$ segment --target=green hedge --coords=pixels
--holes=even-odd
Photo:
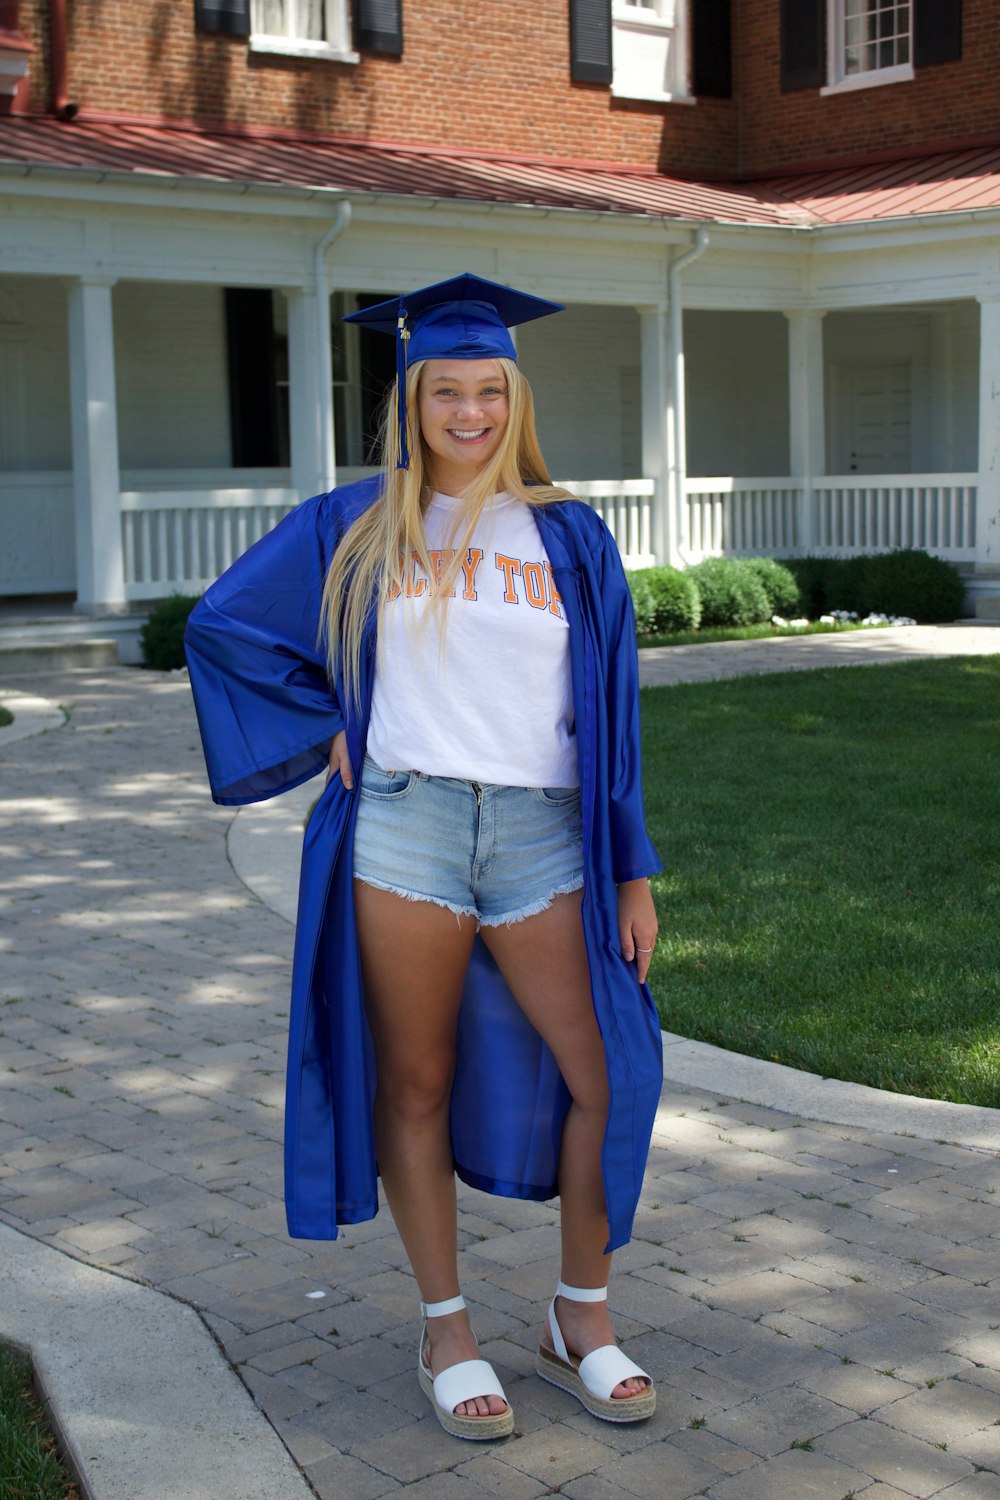
[[[855,611],[862,616],[872,612],[911,617],[924,624],[958,619],[964,608],[964,584],[954,565],[918,549],[901,549],[887,553],[865,554],[849,558],[807,557],[783,560],[785,568],[793,574],[800,588],[803,610],[813,619],[834,609]]]
[[[786,617],[797,615],[801,607],[801,599],[799,586],[793,573],[784,564],[771,557],[756,557],[744,560],[744,566],[758,577],[770,601],[771,613]]]
[[[159,670],[175,670],[185,665],[183,638],[187,619],[199,596],[176,593],[153,605],[140,633],[140,641],[144,664],[148,667]]]
[[[630,571],[627,576],[636,617],[636,628],[639,635],[690,630],[697,630],[701,617],[701,603],[698,589],[690,573],[664,566]]]
[[[768,622],[773,612],[769,595],[761,579],[744,559],[710,558],[689,569],[687,574],[696,582],[702,605],[702,626],[742,626]]]

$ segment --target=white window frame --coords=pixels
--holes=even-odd
[[[351,47],[351,34],[349,0],[323,0],[326,37],[322,42],[295,35],[296,8],[297,0],[284,0],[288,31],[283,35],[264,32],[258,29],[257,19],[261,11],[256,0],[251,0],[251,20],[252,28],[249,44],[251,51],[289,56],[357,64],[361,55]]]
[[[828,56],[827,70],[828,84],[819,90],[822,96],[911,81],[915,78],[913,63],[913,18],[915,6],[920,0],[909,0],[910,24],[910,59],[907,63],[850,74],[845,73],[846,23],[844,0],[828,0],[827,46]]]
[[[689,7],[693,0],[657,0],[651,5],[638,3],[634,0],[612,0],[612,21],[613,74],[611,92],[613,96],[663,102],[692,104],[696,102],[690,91],[689,64]],[[637,45],[646,53],[660,51],[672,61],[663,84],[652,84],[627,65],[628,52]]]

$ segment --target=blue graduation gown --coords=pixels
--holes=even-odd
[[[533,510],[567,612],[581,784],[584,840],[583,923],[596,1013],[605,1049],[611,1102],[602,1156],[611,1250],[629,1241],[663,1075],[660,1032],[652,995],[620,953],[616,884],[662,868],[645,830],[641,792],[636,646],[630,597],[617,548],[600,518],[582,502],[566,500]],[[378,499],[381,481],[374,477],[303,502],[210,587],[189,618],[187,657],[214,801],[228,806],[252,802],[286,791],[326,769],[332,736],[344,728],[357,787],[364,755],[374,676],[374,611],[362,650],[360,709],[355,712],[339,681],[331,687],[318,625],[322,587],[336,542],[359,513]],[[372,1120],[376,1065],[365,1013],[353,899],[352,852],[358,795],[333,777],[312,814],[304,840],[293,970],[285,1119],[285,1193],[289,1234],[302,1238],[335,1239],[338,1225],[364,1221],[377,1213],[377,1175]],[[488,1192],[543,1201],[555,1195],[560,1137],[569,1097],[551,1053],[519,1010],[481,940],[476,942],[461,1006],[451,1120],[454,1165],[462,1180]]]

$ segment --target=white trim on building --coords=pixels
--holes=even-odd
[[[579,484],[610,519],[628,563],[688,562],[708,551],[807,551],[915,544],[954,558],[968,571],[972,590],[1000,591],[1000,210],[814,228],[697,223],[616,214],[261,186],[0,168],[5,231],[0,276],[0,530],[13,574],[0,579],[0,592],[41,591],[39,558],[16,532],[35,525],[39,495],[73,497],[78,608],[111,613],[174,587],[199,587],[294,502],[333,483],[333,386],[328,315],[330,292],[385,293],[470,269],[586,310],[627,310],[634,324],[611,387],[600,358],[582,354],[574,379],[590,381],[591,396],[610,405],[615,427],[641,392],[633,432],[638,472],[626,473],[620,445]],[[250,475],[208,464],[120,473],[121,419],[137,400],[130,384],[122,394],[124,331],[114,329],[114,299],[138,282],[193,288],[266,287],[287,301],[290,469]],[[911,473],[829,473],[829,348],[836,317],[885,318],[888,310],[913,323],[896,340],[923,340],[919,380],[938,446],[938,462]],[[73,471],[46,462],[46,482],[18,460],[17,370],[23,367],[24,341],[2,295],[15,278],[42,278],[67,289],[67,358]],[[718,473],[704,458],[689,475],[684,445],[704,438],[707,403],[701,346],[685,351],[685,316],[696,331],[700,314],[729,319],[733,369],[772,371],[759,395],[787,473]],[[67,555],[53,544],[52,589],[66,587]],[[966,337],[975,305],[981,329],[978,355]],[[558,469],[573,479],[572,452],[564,451]],[[697,376],[685,421],[685,390],[693,368]],[[760,451],[759,434],[750,431],[743,452]],[[532,337],[523,339],[523,358],[530,374]],[[760,325],[739,322],[746,314],[771,315]]]

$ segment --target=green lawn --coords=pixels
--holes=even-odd
[[[710,644],[738,640],[749,640],[776,637],[786,638],[807,635],[843,633],[857,630],[884,628],[876,626],[865,626],[857,622],[844,622],[831,625],[813,621],[806,627],[795,629],[777,627],[770,623],[764,623],[746,626],[720,626],[642,636],[637,637],[639,649],[654,646],[670,646],[694,644]]]
[[[0,1347],[0,1495],[7,1500],[76,1500],[78,1493],[60,1462],[40,1404],[33,1390],[29,1363],[10,1350]]]
[[[666,1029],[829,1076],[959,1102],[1000,1107],[1000,656],[790,673],[644,691],[645,783],[650,830],[667,868],[653,883],[662,930],[650,977]]]

